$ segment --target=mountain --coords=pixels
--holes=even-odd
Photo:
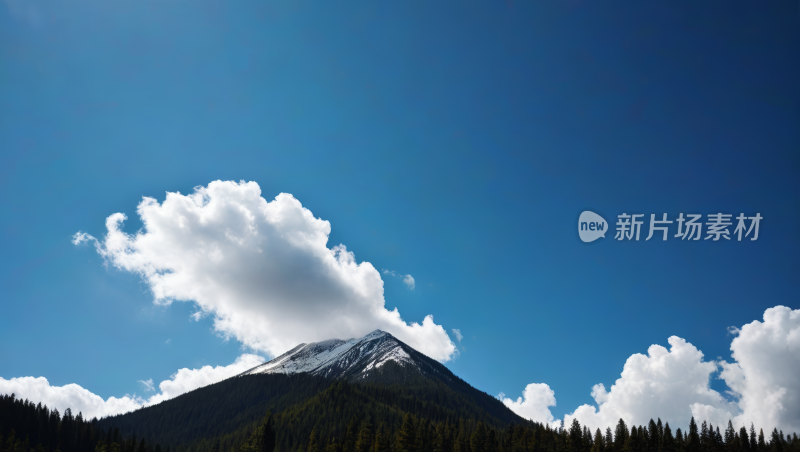
[[[475,429],[478,422],[496,429],[527,423],[495,398],[471,386],[440,363],[417,351],[388,333],[377,330],[363,337],[345,340],[334,339],[299,345],[274,359],[227,380],[198,389],[162,403],[125,414],[101,419],[97,425],[105,430],[118,428],[122,436],[135,435],[168,447],[173,451],[225,452],[240,447],[258,426],[267,410],[272,411],[279,450],[298,450],[306,445],[312,431],[324,439],[345,438],[354,425],[359,428],[366,422],[376,428],[382,424],[391,437],[397,434],[407,414],[413,415],[421,426],[450,425],[452,429]]]
[[[240,375],[271,374],[292,374],[303,373],[335,379],[345,379],[352,382],[376,380],[368,377],[380,374],[379,369],[391,361],[405,370],[435,377],[448,381],[452,381],[452,374],[446,368],[397,339],[389,333],[380,330],[376,330],[364,337],[346,340],[335,339],[299,345],[279,357],[245,372]]]

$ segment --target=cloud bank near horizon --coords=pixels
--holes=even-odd
[[[800,432],[800,384],[796,377],[800,369],[800,311],[778,306],[766,310],[763,322],[755,321],[733,331],[736,335],[731,346],[734,362],[704,360],[703,353],[684,339],[674,336],[668,338],[669,348],[658,345],[649,346],[647,354],[633,354],[625,363],[620,377],[608,390],[600,383],[591,388],[597,406],[582,405],[563,419],[567,426],[574,418],[591,429],[613,427],[621,417],[629,424],[642,425],[657,417],[677,428],[685,429],[693,415],[699,422],[706,420],[722,428],[731,419],[736,427],[753,423],[758,428],[772,429],[776,427],[788,432]],[[244,354],[229,366],[205,366],[199,369],[182,369],[158,385],[160,392],[147,399],[135,396],[111,397],[105,400],[76,384],[53,386],[43,377],[0,378],[0,394],[16,393],[17,397],[44,403],[63,412],[67,408],[83,413],[88,418],[119,414],[176,397],[181,394],[228,378],[263,363],[264,359],[258,355]],[[527,419],[555,426],[560,424],[549,409],[557,404],[554,391],[545,383],[528,384],[522,395],[515,400],[501,393],[498,397],[508,408]],[[720,376],[729,386],[734,401],[728,400],[719,393],[709,388],[709,380],[721,369]],[[138,380],[149,390],[150,380]]]
[[[145,196],[136,210],[145,227],[135,234],[127,234],[120,229],[127,217],[121,213],[112,214],[106,219],[107,234],[101,241],[83,232],[76,233],[72,243],[92,242],[101,256],[116,268],[140,275],[153,293],[155,304],[168,305],[175,301],[195,302],[200,310],[198,315],[213,315],[215,330],[226,338],[234,338],[246,346],[276,356],[303,342],[360,337],[376,329],[385,330],[421,352],[439,361],[448,361],[454,357],[456,348],[443,327],[434,323],[432,315],[426,316],[421,323],[403,321],[397,308],[389,310],[385,307],[383,279],[370,262],[357,262],[354,254],[341,244],[328,248],[331,223],[317,218],[290,194],[282,193],[269,202],[262,197],[259,185],[254,182],[215,181],[204,187],[196,187],[193,194],[168,193],[162,204]],[[415,282],[411,275],[404,275],[404,283],[413,290]]]
[[[151,396],[147,399],[133,395],[126,395],[120,398],[112,397],[105,399],[76,384],[69,384],[62,386],[52,386],[45,377],[20,377],[7,380],[0,376],[0,394],[15,394],[17,399],[26,399],[46,405],[51,409],[57,409],[62,413],[69,407],[75,414],[82,413],[85,419],[100,418],[129,412],[145,406],[153,405],[199,388],[227,379],[263,363],[265,358],[251,354],[242,354],[229,366],[204,366],[198,369],[182,368],[158,385],[160,392]],[[145,385],[145,392],[154,390],[153,379],[137,381]]]
[[[736,335],[730,346],[734,362],[704,360],[703,353],[684,339],[674,336],[668,339],[670,350],[658,344],[649,346],[647,355],[635,354],[628,358],[619,379],[607,391],[602,383],[594,386],[591,393],[596,405],[583,405],[564,417],[566,426],[575,419],[592,430],[615,426],[621,417],[629,424],[642,425],[658,417],[676,427],[686,428],[692,415],[698,422],[706,420],[717,426],[725,426],[730,419],[737,426],[755,424],[756,428],[776,428],[791,432],[800,432],[800,349],[800,311],[777,305],[765,311],[762,322],[756,320],[742,327],[730,330]],[[553,424],[553,416],[548,408],[556,405],[555,394],[546,383],[534,383],[527,386],[522,396],[515,401],[501,393],[500,400],[520,416],[539,422]],[[730,388],[728,399],[709,387],[710,379],[721,369],[719,376]]]

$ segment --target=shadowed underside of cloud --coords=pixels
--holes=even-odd
[[[76,384],[69,384],[62,386],[51,386],[46,378],[23,377],[6,380],[0,377],[0,394],[15,394],[17,398],[29,400],[46,405],[51,409],[57,409],[63,413],[68,407],[75,413],[81,412],[86,419],[99,418],[128,412],[149,405],[155,404],[201,387],[229,378],[265,362],[262,357],[250,354],[243,354],[233,363],[227,366],[204,366],[199,369],[180,369],[168,379],[159,384],[160,392],[146,399],[140,397],[127,395],[120,398],[112,397],[105,399]],[[140,380],[149,390],[154,389],[152,379]]]
[[[121,230],[126,215],[117,212],[106,219],[107,234],[102,241],[80,231],[74,237],[73,244],[91,240],[107,262],[120,269],[138,274],[147,282],[157,303],[167,305],[175,301],[194,301],[202,314],[213,315],[215,329],[226,337],[234,338],[250,348],[276,356],[300,343],[336,338],[345,339],[362,336],[375,329],[383,329],[434,359],[446,361],[454,356],[456,348],[443,327],[435,324],[430,314],[420,323],[406,323],[396,308],[390,311],[385,306],[383,281],[378,271],[368,262],[357,262],[353,253],[340,244],[331,248],[327,245],[331,227],[329,222],[317,218],[290,194],[282,193],[270,202],[263,198],[257,183],[215,181],[204,187],[196,187],[193,194],[167,193],[164,203],[145,197],[136,210],[145,226],[137,234],[127,234]],[[413,289],[413,279],[408,275],[406,283]]]
[[[621,376],[608,391],[601,383],[593,386],[591,394],[598,406],[582,405],[563,419],[567,425],[575,418],[592,429],[613,427],[621,417],[629,424],[642,425],[658,417],[676,427],[686,428],[691,417],[724,426],[731,419],[736,426],[755,424],[757,428],[772,429],[776,427],[791,432],[800,431],[800,353],[800,311],[778,306],[766,310],[763,322],[755,321],[732,331],[737,334],[731,345],[733,363],[722,361],[704,361],[702,352],[685,340],[675,336],[669,338],[670,349],[657,345],[650,346],[647,355],[633,354],[625,363]],[[505,404],[519,415],[540,422],[551,422],[553,418],[548,407],[556,405],[553,391],[545,384],[530,384],[518,400],[500,397]],[[730,388],[731,401],[709,387],[710,378],[721,368],[720,376]]]

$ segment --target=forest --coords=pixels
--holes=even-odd
[[[84,419],[81,412],[74,416],[70,408],[65,409],[63,415],[57,409],[49,410],[47,406],[27,400],[21,400],[12,395],[0,395],[0,452],[163,452],[160,445],[149,444],[143,437],[137,441],[136,435],[121,436],[119,429],[104,430],[97,427],[97,419],[88,420]]]
[[[800,441],[795,433],[790,434],[774,429],[766,434],[752,426],[736,428],[730,422],[721,428],[703,422],[698,426],[693,417],[686,432],[657,420],[641,426],[627,425],[621,418],[615,427],[592,432],[575,419],[570,425],[557,428],[524,420],[507,422],[491,415],[477,404],[470,404],[454,395],[427,393],[422,386],[412,390],[369,384],[357,384],[313,378],[284,378],[281,382],[294,388],[288,392],[275,387],[263,389],[277,398],[262,393],[262,402],[253,406],[271,406],[265,413],[231,431],[233,424],[224,422],[244,405],[234,396],[232,405],[214,411],[212,419],[228,428],[216,429],[197,424],[173,436],[170,430],[160,431],[145,428],[142,419],[128,415],[149,413],[144,409],[118,417],[88,420],[68,409],[61,413],[30,401],[17,399],[12,395],[0,396],[0,452],[367,452],[752,452],[800,452]],[[193,400],[189,397],[181,404],[162,403],[160,423],[173,428],[202,415],[185,404]],[[122,429],[112,422],[134,419]],[[162,450],[158,437],[172,439]],[[171,412],[176,422],[166,422]]]

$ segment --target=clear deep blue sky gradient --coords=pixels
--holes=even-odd
[[[799,309],[800,159],[800,40],[797,1],[653,2],[514,1],[502,2],[366,2],[125,0],[107,1],[4,0],[0,12],[0,377],[46,376],[53,385],[76,383],[104,397],[143,392],[138,380],[162,381],[179,368],[230,364],[242,351],[238,342],[225,342],[213,333],[210,319],[192,322],[189,302],[158,308],[139,277],[106,267],[90,246],[73,247],[69,237],[80,230],[102,237],[106,215],[127,213],[129,233],[141,226],[134,209],[144,195],[163,201],[166,191],[188,192],[215,179],[257,181],[266,199],[286,191],[332,225],[329,247],[343,242],[359,261],[415,276],[418,288],[409,292],[398,278],[385,278],[386,304],[413,322],[433,313],[437,324],[463,331],[460,356],[446,365],[480,390],[517,397],[528,383],[545,382],[555,390],[557,418],[590,401],[591,385],[603,382],[609,389],[629,356],[678,334],[712,358],[730,358],[728,328],[760,319],[765,309],[780,304]],[[611,224],[618,213],[759,213],[764,217],[757,242],[643,242],[619,243],[608,238],[587,246],[578,240],[575,222],[584,208],[601,212]]]

